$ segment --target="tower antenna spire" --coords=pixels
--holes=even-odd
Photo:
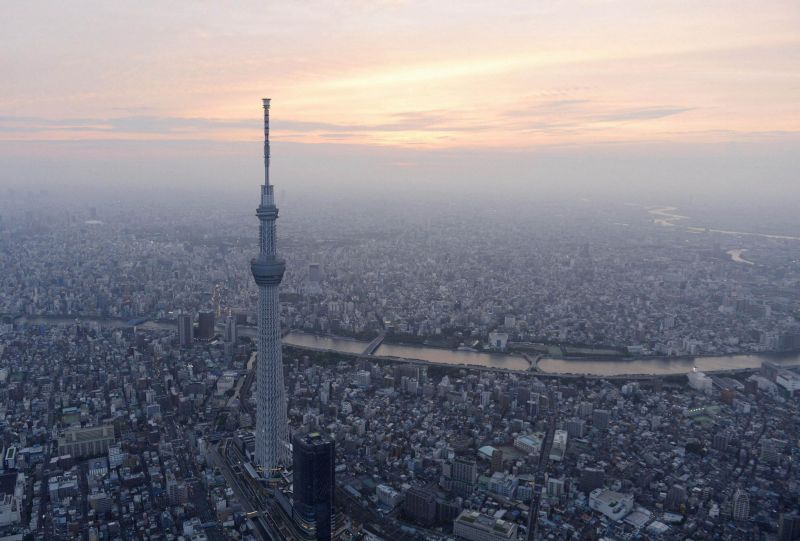
[[[270,124],[269,114],[271,98],[264,98],[262,99],[264,114],[264,155],[265,177],[265,185],[270,186],[270,180],[269,173],[270,167],[270,141],[269,137],[270,133]]]

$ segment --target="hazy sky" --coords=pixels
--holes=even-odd
[[[800,71],[800,3],[795,0],[562,0],[421,2],[366,0],[221,2],[201,1],[140,2],[108,1],[53,2],[5,1],[0,8],[0,183],[164,183],[223,183],[244,187],[258,181],[261,96],[271,96],[276,160],[289,186],[356,182],[374,187],[389,181],[488,184],[557,189],[562,179],[574,187],[629,186],[647,190],[671,182],[686,189],[748,188],[799,193]]]

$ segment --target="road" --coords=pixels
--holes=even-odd
[[[556,425],[558,420],[555,405],[555,401],[552,392],[550,392],[548,401],[549,411],[549,421],[547,434],[542,444],[535,474],[535,483],[529,512],[528,521],[527,540],[532,541],[537,538],[538,518],[539,509],[547,471],[549,464],[549,455],[553,440]]]

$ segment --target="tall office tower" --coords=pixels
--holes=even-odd
[[[187,314],[179,314],[177,320],[179,343],[180,347],[185,348],[192,347],[194,336],[193,319],[191,315]]]
[[[569,437],[574,438],[581,438],[585,436],[586,430],[586,422],[582,419],[571,419],[566,422],[566,429]]]
[[[796,513],[781,513],[779,517],[778,528],[778,541],[795,541],[800,539],[800,514]]]
[[[605,474],[604,470],[596,468],[585,468],[580,470],[579,483],[579,490],[587,494],[589,494],[594,489],[603,487],[605,483]]]
[[[308,277],[309,281],[318,283],[322,281],[322,274],[320,265],[315,263],[309,264],[309,273]]]
[[[733,519],[737,521],[745,521],[749,519],[749,495],[741,489],[737,489],[733,497]]]
[[[309,532],[314,531],[317,541],[330,541],[332,537],[332,518],[334,510],[335,472],[335,447],[333,441],[317,433],[296,434],[293,440],[293,504],[299,526]]]
[[[781,447],[779,442],[771,438],[764,438],[761,442],[761,448],[759,457],[762,462],[772,465],[776,464],[780,462],[780,455]]]
[[[730,435],[725,432],[721,432],[713,435],[712,445],[712,449],[722,452],[726,451],[730,443]]]
[[[592,417],[593,426],[598,429],[603,430],[607,429],[609,425],[610,415],[610,411],[601,409],[593,410]]]
[[[235,344],[238,340],[238,328],[236,318],[235,316],[229,316],[226,320],[225,324],[224,337],[224,342]]]
[[[258,319],[258,339],[256,445],[256,461],[267,470],[288,463],[288,429],[282,360],[278,288],[285,270],[285,262],[276,255],[276,220],[279,213],[274,201],[274,188],[270,183],[269,174],[270,156],[269,133],[269,115],[270,99],[264,99],[264,154],[265,180],[261,190],[261,199],[256,214],[260,222],[259,237],[259,254],[251,261],[251,270],[259,290]]]
[[[199,312],[198,317],[198,324],[196,337],[201,340],[209,340],[213,338],[215,334],[215,313],[210,310],[204,310]]]
[[[405,495],[404,510],[405,515],[414,522],[423,526],[432,526],[436,518],[436,497],[434,493],[430,488],[413,487],[408,489]]]
[[[578,416],[586,418],[591,416],[593,412],[593,404],[590,402],[582,401],[578,407]]]
[[[458,496],[468,496],[472,494],[475,488],[477,481],[477,466],[475,462],[467,458],[460,457],[456,457],[452,464],[451,472],[452,482],[452,492]]]
[[[504,471],[503,460],[504,460],[503,451],[499,449],[494,449],[491,456],[491,469],[492,473]]]

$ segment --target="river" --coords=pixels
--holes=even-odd
[[[726,252],[726,254],[730,256],[732,261],[744,264],[751,265],[755,265],[755,263],[751,261],[744,258],[742,254],[748,250],[746,249],[733,249]]]
[[[461,365],[473,365],[514,370],[529,370],[530,364],[524,357],[516,355],[507,355],[495,353],[454,350],[411,345],[387,344],[383,343],[376,351],[376,355],[381,356],[418,359],[440,364]]]
[[[800,237],[791,235],[784,235],[737,231],[733,230],[709,228],[690,226],[685,226],[684,229],[694,233],[703,233],[707,232],[735,236],[747,236],[779,240],[785,240],[800,241]],[[666,226],[671,227],[676,226],[678,221],[683,220],[690,220],[690,217],[674,213],[678,207],[664,207],[662,208],[653,208],[647,209],[648,213],[654,216],[653,223],[660,226]]]
[[[362,353],[367,348],[368,342],[335,337],[298,332],[291,332],[282,338],[283,343],[294,346],[337,351],[358,354]]]
[[[783,366],[800,366],[800,353],[783,356],[764,354],[739,354],[720,356],[640,359],[634,360],[586,359],[579,360],[551,358],[541,358],[536,368],[545,373],[582,374],[599,376],[648,375],[673,375],[691,372],[694,367],[703,372],[758,368],[765,361],[770,361]]]
[[[547,374],[583,374],[597,376],[651,375],[671,375],[689,373],[695,367],[706,372],[758,368],[764,360],[787,366],[800,365],[800,353],[784,356],[765,354],[740,354],[691,358],[658,358],[633,360],[590,358],[577,360],[548,357],[541,358],[537,365],[538,371]],[[416,345],[384,344],[376,351],[375,356],[404,358],[422,360],[437,364],[468,365],[514,370],[529,370],[530,363],[523,356],[494,353],[452,350]],[[285,343],[301,347],[309,347],[356,353],[362,353],[368,343],[346,339],[292,332],[283,339]]]
[[[382,343],[375,352],[374,356],[400,358],[420,360],[438,364],[463,365],[469,365],[516,370],[529,370],[530,364],[523,356],[493,353],[453,350],[416,345]],[[361,353],[366,349],[368,342],[304,333],[292,332],[283,338],[283,343],[301,347],[307,347],[352,353]]]
[[[790,355],[780,356],[765,354],[737,354],[722,356],[687,358],[657,358],[632,360],[592,358],[580,359],[567,359],[544,357],[539,360],[536,368],[544,374],[583,374],[595,376],[654,375],[671,375],[688,373],[695,367],[706,372],[758,368],[764,360],[787,366],[800,365],[800,352]],[[530,369],[530,362],[521,355],[443,349],[419,345],[383,343],[375,352],[375,356],[412,359],[447,365],[471,365],[483,367],[523,371]],[[291,332],[282,339],[286,345],[359,354],[366,349],[368,342],[301,332]],[[90,318],[34,318],[20,319],[29,324],[65,325],[74,323],[78,320],[85,322],[93,322],[108,328],[123,328],[128,326],[125,321]],[[176,330],[175,323],[149,321],[138,327],[148,330]],[[254,336],[254,328],[240,327],[240,335]]]

